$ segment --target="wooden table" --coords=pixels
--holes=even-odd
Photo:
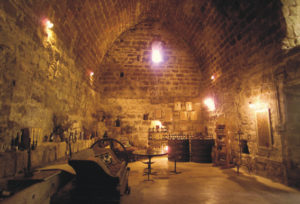
[[[143,156],[148,158],[148,161],[142,163],[147,164],[147,172],[146,172],[143,174],[148,176],[148,180],[146,181],[150,181],[150,175],[152,174],[156,174],[151,172],[151,164],[155,163],[151,161],[152,157],[159,156],[163,156],[167,154],[167,152],[156,151],[144,150],[137,150],[133,152],[134,155],[139,156]]]

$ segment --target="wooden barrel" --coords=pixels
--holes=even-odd
[[[212,153],[212,148],[214,144],[214,140],[212,139],[210,140],[191,140],[191,160],[192,162],[205,163],[210,163],[212,162],[211,151]]]
[[[172,161],[187,162],[189,161],[189,140],[185,139],[187,140],[168,140],[168,160]]]

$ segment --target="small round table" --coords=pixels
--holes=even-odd
[[[148,157],[148,161],[142,163],[147,164],[147,172],[144,173],[144,175],[148,175],[148,180],[146,181],[150,181],[150,174],[155,174],[151,172],[151,164],[155,163],[153,162],[151,162],[151,158],[157,156],[163,156],[167,154],[167,152],[156,151],[146,150],[137,150],[133,152],[134,155],[139,156],[144,156]]]

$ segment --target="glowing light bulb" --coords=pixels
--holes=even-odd
[[[94,72],[90,72],[90,77],[93,77],[94,76]]]
[[[152,122],[151,120],[151,127],[157,128],[155,127],[161,128],[162,127],[162,123],[161,122],[157,120],[153,120]]]
[[[53,28],[54,25],[53,24],[48,18],[43,18],[41,21],[44,31],[47,37],[46,40],[46,42],[50,43],[54,42],[54,34],[52,30],[50,29]]]
[[[213,99],[212,98],[208,98],[204,100],[204,104],[208,107],[209,111],[214,111],[215,109],[215,104]]]
[[[45,24],[48,29],[49,29],[53,28],[54,24],[53,26],[53,22],[52,24],[50,20],[46,20],[46,23]]]
[[[249,103],[249,108],[254,109],[255,108],[255,104],[251,103]]]
[[[269,109],[269,107],[267,103],[261,102],[259,101],[255,103],[249,102],[249,108],[250,108],[257,111],[264,111]]]
[[[211,77],[211,80],[214,80],[215,78],[215,76],[213,74]]]
[[[162,57],[159,49],[153,49],[152,52],[152,60],[154,63],[158,63],[162,61]]]

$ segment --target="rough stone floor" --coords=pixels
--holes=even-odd
[[[182,174],[173,174],[169,172],[174,168],[174,162],[168,162],[167,157],[154,158],[153,171],[158,174],[150,177],[153,181],[146,181],[148,176],[143,176],[144,169],[146,165],[139,161],[128,164],[131,168],[129,183],[131,187],[131,194],[122,196],[120,204],[137,204],[152,203],[150,204],[168,203],[172,204],[177,203],[200,203],[215,204],[224,203],[228,204],[239,203],[245,204],[250,203],[276,203],[281,204],[296,203],[300,203],[300,192],[296,190],[274,182],[264,178],[244,173],[237,175],[235,169],[221,169],[217,167],[212,167],[212,164],[206,164],[187,162],[189,163],[177,163],[177,169]]]

